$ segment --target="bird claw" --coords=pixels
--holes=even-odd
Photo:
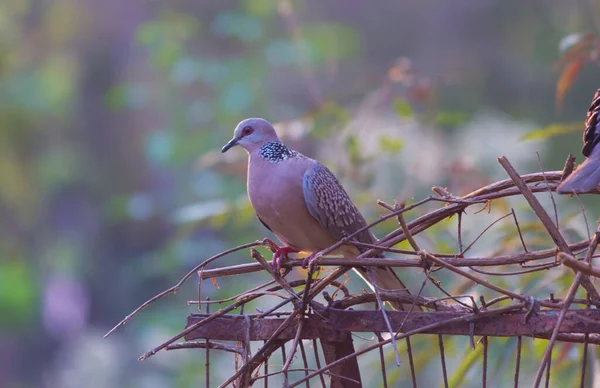
[[[280,246],[271,239],[269,238],[264,238],[262,243],[263,245],[267,245],[267,249],[268,247],[274,254],[279,248],[280,250]]]
[[[287,257],[289,253],[294,253],[298,252],[297,250],[290,247],[284,246],[277,246],[275,243],[276,250],[273,256],[273,261],[272,263],[273,271],[278,274],[281,269],[281,263],[282,259]]]
[[[316,260],[322,256],[318,253],[320,252],[316,252],[303,259],[302,264],[302,268],[305,269],[306,269],[313,266],[313,264],[315,261]]]

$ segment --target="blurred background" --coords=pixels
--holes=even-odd
[[[288,144],[333,169],[369,220],[385,212],[375,202],[414,201],[429,195],[432,185],[444,186],[458,196],[505,176],[495,158],[505,154],[522,173],[540,171],[540,160],[546,170],[560,170],[569,152],[579,159],[585,112],[600,81],[596,59],[600,8],[595,1],[423,1],[419,2],[334,0],[117,1],[28,0],[0,2],[0,387],[188,387],[204,385],[204,362],[195,351],[163,352],[140,364],[136,357],[181,330],[195,294],[195,278],[179,292],[156,302],[106,340],[101,337],[117,322],[150,297],[172,285],[199,262],[221,251],[268,235],[249,207],[245,192],[246,155],[241,149],[219,154],[238,121],[252,116],[270,119]],[[266,279],[264,273],[219,280],[219,288],[204,283],[203,295],[215,299],[232,296]],[[455,235],[441,231],[422,242],[435,251],[455,249]],[[232,362],[214,360],[214,385],[230,375]],[[244,250],[217,261],[212,268],[250,261]],[[494,218],[484,214],[464,225],[474,236]],[[449,346],[453,366],[469,352],[467,341]],[[569,217],[573,241],[586,237],[584,220]],[[597,202],[584,198],[592,228],[598,215]],[[577,212],[577,201],[560,197],[561,210]],[[548,284],[544,291],[563,293],[571,277],[561,287]],[[483,243],[476,248],[479,254],[498,252]],[[381,236],[395,225],[380,225],[374,232]],[[423,355],[418,370],[427,371],[427,357]],[[514,290],[528,288],[525,284],[513,284]],[[418,287],[423,279],[418,277],[410,285]],[[497,367],[504,365],[499,351]],[[354,292],[365,286],[356,282]]]

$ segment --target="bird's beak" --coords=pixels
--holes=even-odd
[[[224,153],[230,149],[231,148],[237,145],[239,139],[238,139],[234,137],[227,143],[222,147],[221,152]]]

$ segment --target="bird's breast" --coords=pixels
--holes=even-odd
[[[283,161],[278,163],[265,163],[261,166],[251,165],[248,172],[248,193],[250,201],[258,216],[266,222],[269,219],[283,217],[292,213],[290,210],[301,208],[305,208],[304,199],[302,188],[302,174],[299,172],[294,172],[293,164]]]
[[[250,201],[257,215],[277,236],[284,243],[297,249],[312,251],[323,249],[329,246],[333,241],[329,235],[323,231],[315,218],[309,213],[305,203],[303,188],[303,176],[306,168],[292,158],[276,163],[251,163],[248,172],[248,193]]]

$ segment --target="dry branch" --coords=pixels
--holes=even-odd
[[[600,277],[600,268],[592,266],[591,264],[588,264],[583,261],[578,260],[566,254],[559,252],[557,257],[560,262],[566,266],[574,270],[579,271],[592,276]]]
[[[507,159],[503,156],[498,159],[500,163],[505,169],[520,191],[540,220],[553,240],[561,251],[573,256],[573,255],[569,247],[561,233],[559,232],[558,227],[552,220],[545,210],[534,195],[532,191],[527,185],[524,180],[516,171]],[[599,299],[600,296],[589,278],[586,274],[582,274],[580,277],[581,284],[590,294],[593,299]],[[545,180],[546,178],[545,174],[542,173]]]
[[[532,261],[541,260],[555,257],[558,251],[556,248],[513,254],[495,256],[491,257],[447,257],[449,255],[433,254],[445,262],[456,267],[470,267],[475,266],[479,267],[523,264]],[[392,257],[380,258],[372,257],[350,258],[334,257],[325,256],[315,260],[319,266],[383,266],[411,268],[419,268],[423,266],[422,262],[417,258],[396,258]],[[262,271],[263,267],[257,263],[243,264],[207,270],[197,274],[205,279],[238,275]],[[569,245],[571,251],[578,252],[588,247],[590,240],[583,240]],[[288,268],[301,266],[303,260],[291,259],[282,259],[282,268]],[[393,252],[393,249],[384,249],[384,250]]]

